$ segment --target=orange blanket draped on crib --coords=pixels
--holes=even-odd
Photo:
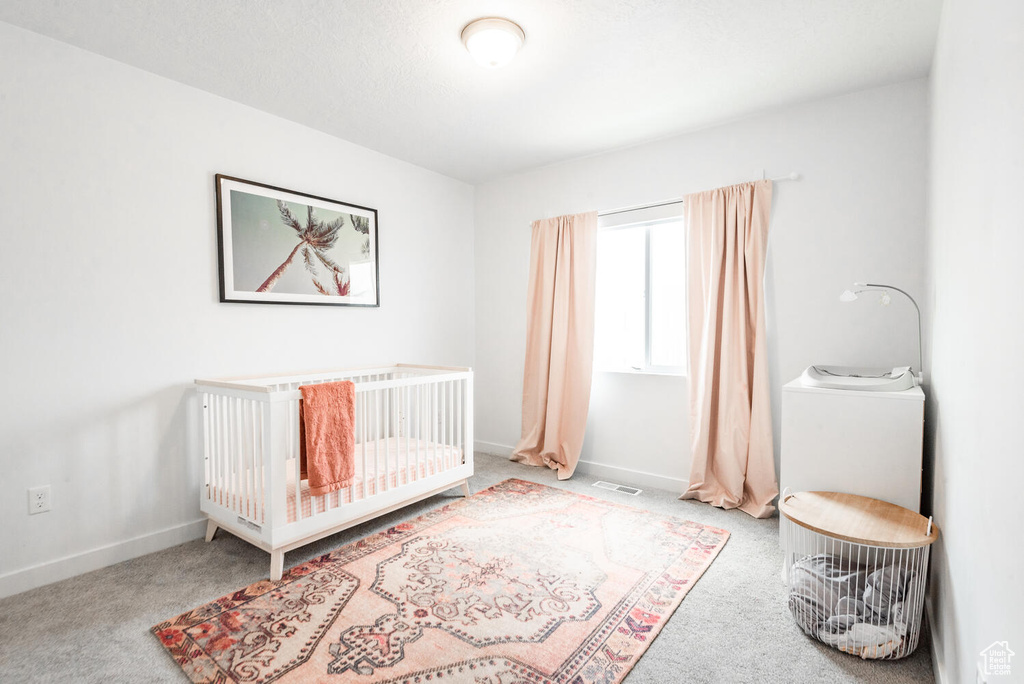
[[[355,385],[351,380],[299,386],[302,397],[299,408],[300,440],[300,466],[301,476],[308,480],[310,496],[319,496],[338,490],[351,484],[354,478],[354,467]]]

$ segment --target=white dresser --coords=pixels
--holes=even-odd
[[[782,394],[782,416],[780,488],[793,491],[826,491],[853,494],[887,501],[917,512],[920,507],[923,444],[924,394],[920,387],[897,392],[864,391],[807,387],[798,378],[784,386]]]

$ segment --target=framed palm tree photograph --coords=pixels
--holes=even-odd
[[[216,185],[220,263],[220,302],[337,305],[379,307],[379,284],[376,210],[356,205],[218,174],[214,177]]]

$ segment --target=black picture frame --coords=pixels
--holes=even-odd
[[[220,294],[220,302],[380,307],[378,226],[376,209],[217,173],[215,179],[217,206]]]

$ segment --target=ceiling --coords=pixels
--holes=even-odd
[[[523,170],[669,136],[779,106],[928,75],[938,29],[941,0],[388,0],[5,0],[0,5],[1,20],[279,116],[467,182],[477,183]],[[460,44],[460,29],[473,18],[507,16],[525,29],[527,41],[518,57],[504,69],[486,70],[476,64]]]

